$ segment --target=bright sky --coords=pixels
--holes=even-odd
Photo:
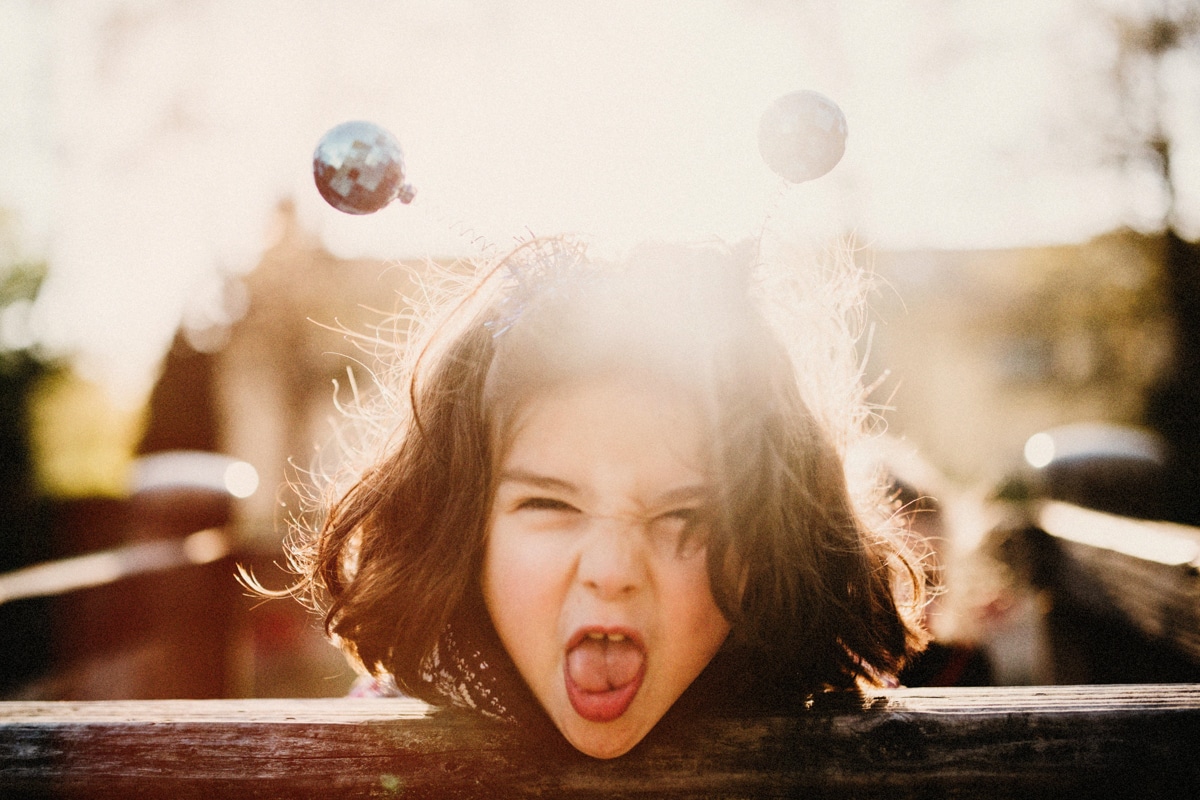
[[[526,233],[580,232],[618,250],[642,239],[745,238],[764,229],[802,239],[848,229],[881,246],[993,246],[1079,239],[1158,212],[1153,191],[1141,197],[1095,164],[1094,154],[1070,135],[1089,114],[1087,77],[1108,54],[1101,25],[1082,26],[1084,0],[981,2],[939,0],[694,0],[687,2],[534,0],[0,0],[0,206],[14,213],[24,251],[50,260],[51,275],[35,313],[41,338],[79,353],[82,363],[118,387],[143,388],[185,308],[211,295],[218,271],[244,272],[256,263],[278,199],[294,197],[303,221],[339,253],[399,257],[468,252],[476,235],[500,249]],[[346,119],[371,119],[398,135],[418,199],[369,217],[348,217],[325,206],[311,184],[311,152],[324,130]],[[805,87],[835,98],[850,121],[846,157],[830,175],[811,183],[788,187],[763,165],[755,141],[759,117],[775,97]]]

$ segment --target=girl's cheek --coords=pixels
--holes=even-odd
[[[502,585],[515,604],[525,597],[531,603],[553,587],[560,572],[566,546],[565,537],[530,529],[502,517],[489,533],[488,552],[488,567],[489,579],[498,590]]]

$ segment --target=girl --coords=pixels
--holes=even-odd
[[[574,241],[536,240],[523,245],[484,274],[444,315],[408,337],[396,375],[380,383],[405,388],[385,398],[390,418],[380,455],[331,498],[313,535],[296,542],[293,555],[305,588],[324,600],[326,630],[378,684],[436,703],[463,706],[522,725],[536,735],[557,731],[578,750],[601,759],[624,755],[661,722],[716,709],[777,711],[802,707],[817,691],[881,684],[924,639],[917,624],[922,582],[884,514],[872,512],[849,485],[841,456],[863,419],[855,371],[847,381],[829,377],[852,349],[852,336],[793,280],[770,284],[743,256],[717,248],[644,248],[621,267],[595,264]]]

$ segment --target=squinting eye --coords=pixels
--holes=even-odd
[[[651,523],[651,529],[656,545],[662,548],[669,548],[674,555],[683,559],[694,555],[706,546],[707,532],[706,519],[702,509],[696,508],[682,508],[661,515]]]

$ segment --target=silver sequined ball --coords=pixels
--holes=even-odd
[[[350,214],[362,215],[376,212],[396,199],[407,205],[416,193],[405,181],[403,154],[396,138],[381,126],[365,121],[349,121],[331,128],[320,140],[313,155],[313,172],[316,185],[323,198],[337,210]]]

